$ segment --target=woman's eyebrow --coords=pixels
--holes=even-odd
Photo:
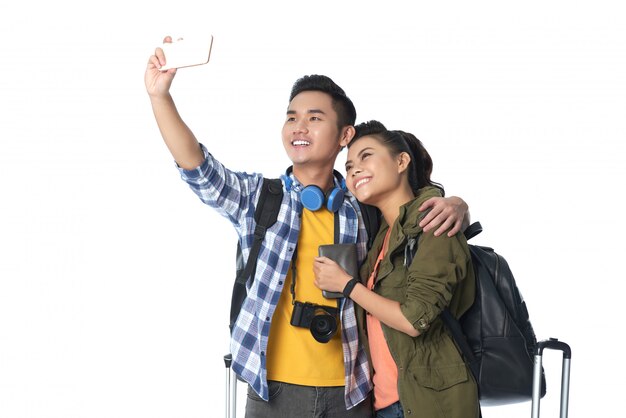
[[[357,157],[361,155],[364,152],[368,150],[373,149],[372,147],[367,147],[358,152]],[[352,160],[347,160],[345,164],[345,168],[346,167],[353,162],[352,161]]]

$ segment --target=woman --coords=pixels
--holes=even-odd
[[[425,214],[417,209],[430,197],[443,195],[443,188],[430,180],[432,160],[418,139],[409,133],[387,130],[380,122],[370,121],[356,127],[356,135],[349,145],[346,166],[346,185],[360,202],[379,207],[383,217],[381,228],[361,269],[361,280],[352,279],[336,262],[324,257],[317,257],[314,266],[317,286],[322,290],[342,292],[362,308],[358,310],[362,341],[369,352],[373,368],[374,402],[377,417],[474,418],[480,415],[476,384],[439,316],[446,306],[458,318],[472,305],[475,282],[467,243],[462,235],[435,237],[432,231],[423,233],[418,224]],[[412,264],[404,266],[406,244],[410,238],[417,238],[417,249]]]

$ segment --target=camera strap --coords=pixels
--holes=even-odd
[[[292,297],[292,305],[295,305],[296,301],[296,282],[297,272],[296,265],[298,250],[298,246],[296,245],[293,256],[291,262],[292,281],[291,282],[290,290]],[[340,228],[338,212],[334,212],[334,245],[339,243]],[[339,310],[341,300],[337,299],[337,307]]]

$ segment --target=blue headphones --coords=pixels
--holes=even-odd
[[[309,185],[303,188],[300,193],[301,202],[305,208],[311,211],[318,211],[325,203],[327,209],[332,212],[337,212],[343,203],[346,188],[344,178],[334,169],[334,174],[340,181],[341,187],[335,187],[325,193],[323,191],[318,185]],[[287,170],[286,174],[281,176],[285,184],[287,190],[299,190],[294,189],[293,180],[288,176],[292,170],[291,166]]]

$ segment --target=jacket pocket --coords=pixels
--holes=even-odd
[[[455,364],[455,365],[436,367],[420,367],[412,370],[414,376],[418,384],[424,387],[438,391],[442,391],[460,383],[466,382],[468,379],[467,369],[465,364]]]

